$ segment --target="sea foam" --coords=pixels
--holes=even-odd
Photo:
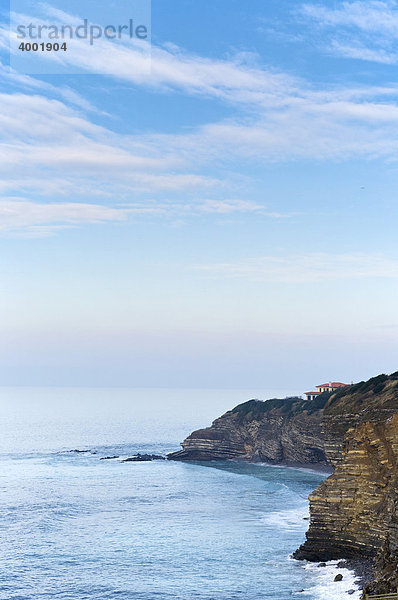
[[[319,567],[319,563],[306,563],[304,569],[315,575],[318,581],[316,585],[301,593],[302,596],[308,596],[315,599],[324,600],[359,600],[361,596],[361,590],[356,582],[357,578],[354,572],[346,568],[342,568],[337,566],[340,561],[336,560],[327,562],[325,567]],[[339,573],[343,575],[343,580],[335,582],[334,578]],[[352,589],[355,593],[348,594]]]

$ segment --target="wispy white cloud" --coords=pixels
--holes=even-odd
[[[0,234],[37,237],[50,235],[61,229],[81,226],[87,224],[99,224],[109,222],[118,222],[141,218],[163,219],[167,218],[172,222],[176,220],[194,218],[201,215],[217,214],[221,216],[239,213],[257,213],[269,218],[289,218],[296,213],[275,213],[268,210],[265,206],[252,202],[232,199],[223,201],[204,199],[188,202],[162,201],[152,199],[145,202],[141,202],[118,204],[112,207],[96,203],[66,202],[34,202],[21,197],[3,197],[0,201]]]
[[[323,42],[325,50],[343,57],[387,64],[396,64],[398,60],[398,48],[397,44],[398,26],[398,3],[394,0],[381,1],[377,0],[357,0],[352,2],[344,1],[333,7],[328,5],[308,3],[301,6],[299,10],[300,14],[325,30],[325,34]]]
[[[27,201],[23,199],[8,198],[0,200],[0,233],[18,233],[30,236],[39,236],[48,235],[57,230],[85,224],[97,224],[109,221],[118,221],[126,219],[130,213],[129,209],[121,208],[113,208],[102,205],[66,202],[58,203],[40,203]]]
[[[398,34],[398,3],[394,0],[381,1],[377,0],[359,0],[351,2],[345,1],[338,3],[332,8],[328,5],[306,3],[302,5],[300,11],[305,15],[314,19],[321,25],[334,27],[338,26],[353,27],[367,32],[378,33],[382,32],[387,34],[394,35]]]
[[[60,194],[71,193],[78,194],[85,193],[90,185],[94,194],[111,194],[115,197],[126,194],[164,190],[206,189],[215,185],[217,179],[190,171],[191,164],[182,156],[168,151],[152,141],[114,133],[110,130],[96,125],[79,111],[58,100],[50,99],[42,95],[17,93],[13,94],[0,94],[0,172],[4,175],[0,190],[7,191],[29,190],[37,194],[54,190],[54,181],[58,181]]]
[[[11,88],[17,91],[28,91],[31,93],[47,93],[56,98],[59,98],[67,103],[93,113],[105,115],[106,113],[100,110],[84,97],[69,87],[60,85],[56,86],[48,82],[29,75],[17,72],[9,66],[5,66],[0,60],[0,87],[9,92]],[[0,32],[0,40],[2,34]],[[8,50],[8,46],[5,48]]]
[[[332,40],[330,48],[333,53],[343,57],[386,64],[395,64],[398,60],[398,53],[387,51],[381,48],[369,48],[359,42],[348,44],[350,43]]]
[[[88,50],[86,41],[74,38],[68,42],[68,52],[62,55],[50,52],[41,57],[48,61],[49,68],[63,65],[67,68],[75,68],[82,72],[100,74],[150,88],[169,90],[218,98],[225,101],[257,104],[261,101],[274,102],[276,93],[284,88],[290,87],[295,80],[292,76],[271,70],[265,70],[256,64],[257,57],[253,53],[241,52],[228,59],[210,59],[187,52],[175,45],[169,44],[162,46],[152,45],[149,52],[148,43],[122,39],[115,42],[101,38],[95,41],[95,47]],[[60,26],[64,23],[79,25],[83,20],[59,11],[51,11],[51,23]],[[0,25],[0,45],[8,47],[10,38],[18,42],[11,46],[11,50],[16,52],[19,44],[16,33]],[[33,16],[25,17],[21,20],[37,25],[50,25],[50,21]]]
[[[152,45],[150,53],[147,42],[98,39],[95,43],[95,51],[87,52],[87,43],[83,40],[73,39],[68,47],[68,52],[61,56],[55,53],[46,53],[44,58],[49,62],[49,66],[62,63],[67,67],[75,67],[83,72],[100,74],[150,88],[212,97],[223,101],[255,108],[281,107],[293,95],[304,95],[306,90],[311,91],[303,80],[261,65],[257,56],[253,53],[243,52],[221,59],[211,59],[187,52],[174,44]],[[305,3],[295,11],[302,17],[330,31],[328,50],[341,55],[389,63],[395,62],[396,54],[392,48],[383,48],[383,41],[395,39],[398,32],[398,3],[394,0],[354,0],[353,2],[343,1],[335,8],[319,3]],[[82,18],[47,7],[47,16],[53,24],[81,24]],[[379,39],[381,46],[371,47],[355,36],[355,32],[366,34],[366,41]],[[0,28],[0,44],[7,45],[10,33],[8,28]],[[37,25],[48,24],[45,13],[42,18],[29,16],[28,21]],[[343,37],[332,37],[335,31]],[[349,29],[349,36],[343,34]]]
[[[249,200],[233,199],[226,199],[222,200],[212,199],[202,199],[194,201],[181,203],[174,202],[162,203],[157,203],[156,210],[161,211],[166,214],[173,215],[180,217],[196,215],[204,215],[211,214],[223,216],[241,213],[242,214],[246,213],[251,214],[255,213],[261,216],[274,219],[284,219],[293,217],[300,213],[294,212],[278,212],[272,211],[266,206]]]
[[[265,256],[226,263],[221,263],[195,266],[194,269],[219,277],[242,279],[260,282],[300,283],[323,282],[370,278],[398,278],[398,259],[386,257],[382,255],[371,255],[358,253],[348,254],[309,253],[300,255],[280,256]]]
[[[266,212],[265,207],[252,201],[242,200],[229,200],[206,200],[195,205],[190,205],[189,209],[195,211],[204,213],[227,214],[240,212],[257,213],[262,213]]]
[[[245,161],[260,163],[296,159],[326,160],[356,157],[396,159],[398,149],[398,105],[387,96],[395,94],[394,89],[377,88],[373,98],[371,89],[348,89],[314,92],[292,88],[278,106],[259,109],[257,114],[201,126],[192,131],[174,134],[143,134],[139,137],[115,133],[108,128],[96,125],[83,111],[64,102],[36,94],[0,94],[0,172],[3,176],[0,190],[4,193],[32,193],[36,195],[71,194],[75,196],[105,196],[127,200],[159,191],[178,191],[203,192],[216,188],[223,195],[229,194],[236,179],[236,161],[240,163],[239,172],[243,173]],[[217,177],[214,164],[223,169]]]
[[[252,56],[238,56],[228,59],[211,59],[188,53],[175,46],[153,47],[151,76],[131,68],[132,61],[146,61],[147,57],[128,44],[102,43],[98,40],[98,51],[89,58],[79,46],[67,56],[82,68],[144,86],[212,97],[239,106],[236,117],[171,134],[148,133],[137,136],[113,132],[111,128],[97,125],[95,114],[73,90],[63,90],[62,97],[44,82],[12,72],[7,77],[29,93],[0,94],[0,172],[3,176],[0,191],[4,193],[61,196],[72,195],[76,199],[89,196],[128,202],[159,192],[186,192],[203,195],[218,190],[217,204],[207,206],[207,212],[229,213],[241,210],[229,203],[228,197],[239,192],[236,172],[244,173],[245,164],[295,160],[343,160],[351,157],[396,159],[398,151],[398,86],[345,86],[315,90],[305,81],[260,66]],[[333,20],[329,13],[308,4],[303,9],[307,16],[317,17],[321,23]],[[352,4],[345,2],[341,10],[353,12]],[[373,3],[373,11],[386,3]],[[246,205],[246,210],[260,210]],[[244,196],[239,202],[248,202]]]

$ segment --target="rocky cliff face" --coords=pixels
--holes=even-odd
[[[253,400],[239,406],[214,421],[211,427],[193,432],[182,444],[183,450],[169,456],[174,460],[199,460],[240,459],[269,462],[276,464],[287,464],[308,463],[333,464],[339,459],[345,432],[352,422],[351,416],[344,425],[342,420],[334,426],[332,417],[324,416],[320,410],[316,410],[305,401],[297,397],[284,400],[271,400],[264,402]]]
[[[311,519],[306,541],[295,554],[295,558],[319,561],[341,558],[373,558],[375,566],[375,578],[368,589],[373,592],[395,591],[398,581],[398,372],[388,377],[384,375],[344,389],[334,394],[324,394],[315,401],[309,402],[296,398],[263,402],[250,401],[233,409],[215,421],[211,427],[192,433],[182,444],[183,450],[168,457],[177,460],[203,460],[226,459],[254,460],[282,464],[323,464],[333,467],[334,471],[310,496],[310,509]]]
[[[375,559],[375,579],[369,587],[369,591],[381,593],[397,590],[398,580],[398,470],[398,412],[382,423],[364,422],[354,429],[347,432],[347,446],[343,452],[343,458],[332,475],[321,484],[310,496],[311,521],[306,541],[294,555],[297,558],[312,560],[327,560],[340,557],[349,558],[371,557]]]
[[[309,402],[300,398],[275,399],[264,402],[252,400],[238,406],[214,421],[211,427],[195,431],[183,441],[181,451],[170,455],[169,458],[175,460],[198,460],[241,459],[279,464],[321,464],[336,466],[342,459],[346,433],[363,421],[376,422],[383,422],[398,409],[397,381],[386,376],[381,376],[370,381],[345,388],[335,394],[323,393],[317,400]]]

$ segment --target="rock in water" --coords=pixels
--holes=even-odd
[[[159,455],[149,454],[141,454],[139,453],[131,457],[123,460],[122,462],[147,462],[155,460],[165,460],[165,457]]]

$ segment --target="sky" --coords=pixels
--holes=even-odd
[[[61,56],[48,51],[38,67],[9,44],[9,14],[3,7],[0,31],[1,68],[0,79],[0,381],[2,385],[289,389],[301,393],[324,381],[356,381],[398,370],[398,196],[398,1],[203,0],[151,0],[151,42],[97,40],[91,49],[79,42]],[[96,14],[89,0],[37,4],[31,14],[27,2],[11,0],[12,12],[42,22],[127,20],[135,4],[122,0],[107,4],[109,14]]]

